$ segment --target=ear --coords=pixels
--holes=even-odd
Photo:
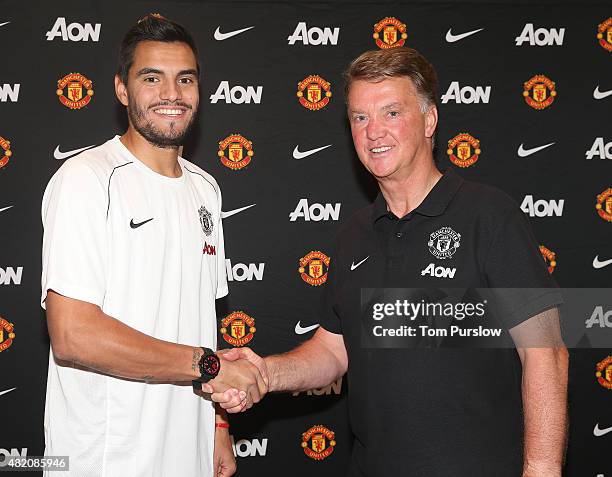
[[[115,88],[115,92],[118,99],[124,106],[127,106],[129,102],[128,99],[127,87],[121,80],[119,76],[115,74],[114,80]]]
[[[433,137],[437,126],[438,118],[438,114],[437,107],[433,104],[425,114],[425,137],[429,138]]]

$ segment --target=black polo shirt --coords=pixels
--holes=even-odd
[[[429,289],[438,287],[521,288],[505,324],[508,329],[563,300],[549,275],[526,217],[512,199],[493,187],[465,181],[449,168],[417,208],[400,219],[389,213],[381,193],[373,204],[355,213],[340,230],[321,303],[320,323],[326,330],[343,335],[349,359],[348,392],[350,419],[355,438],[350,475],[385,476],[520,476],[522,469],[523,425],[521,390],[521,364],[515,349],[367,349],[361,346],[360,301],[362,288],[416,288]]]

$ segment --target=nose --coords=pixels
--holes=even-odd
[[[368,121],[366,128],[366,132],[368,140],[374,141],[379,139],[385,136],[386,132],[382,123],[376,118],[372,117]]]
[[[173,81],[163,81],[160,91],[160,99],[172,102],[176,101],[181,99],[181,92],[177,83]]]

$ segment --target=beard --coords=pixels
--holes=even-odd
[[[155,126],[152,121],[146,118],[147,109],[151,109],[155,107],[164,106],[170,107],[175,106],[181,106],[193,110],[192,106],[179,101],[174,103],[161,102],[153,105],[148,108],[140,108],[136,101],[128,92],[129,102],[127,108],[128,116],[131,123],[137,132],[147,140],[154,147],[170,149],[177,149],[183,144],[186,137],[191,130],[197,113],[197,107],[192,114],[188,124],[181,130],[175,128],[175,123],[171,121],[169,131],[162,131]]]

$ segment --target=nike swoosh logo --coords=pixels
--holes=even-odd
[[[597,423],[593,431],[594,436],[599,437],[604,435],[610,432],[612,432],[612,427],[604,428],[606,429],[601,429],[599,428],[599,424]]]
[[[293,158],[296,159],[302,159],[318,152],[332,146],[332,144],[331,144],[324,146],[306,151],[302,152],[299,151],[299,146],[296,146],[293,152]]]
[[[130,222],[130,227],[133,229],[135,229],[155,219],[153,218],[151,218],[139,223],[135,223],[133,219]]]
[[[215,40],[222,41],[224,40],[240,34],[254,28],[254,26],[249,27],[225,33],[220,32],[220,27],[219,25],[214,33],[214,36]]]
[[[320,326],[319,324],[315,324],[310,326],[304,327],[301,326],[300,321],[298,321],[298,322],[295,326],[295,333],[298,334],[304,334],[309,332],[319,327]]]
[[[612,90],[610,90],[602,92],[599,89],[599,84],[594,91],[593,94],[594,99],[600,100],[612,95]]]
[[[10,392],[18,388],[13,388],[11,389],[10,389],[3,391],[0,392],[0,396],[1,396]]]
[[[603,261],[599,261],[598,255],[594,258],[593,262],[593,266],[595,269],[599,269],[607,266],[611,264],[612,264],[612,259],[605,260]]]
[[[226,212],[222,211],[221,214],[221,218],[224,219],[239,213],[252,207],[256,205],[257,204],[252,204],[250,205],[236,209]]]
[[[366,261],[369,257],[368,255],[367,257],[362,260],[356,264],[353,262],[352,261],[351,267],[351,271],[355,270],[357,268]]]
[[[482,28],[475,30],[456,35],[453,35],[451,32],[452,28],[450,28],[446,34],[446,40],[449,44],[450,43],[456,42],[465,38],[481,31],[485,29],[483,28]]]
[[[90,145],[90,146],[85,147],[65,152],[61,152],[59,148],[59,146],[57,146],[54,152],[54,158],[60,160],[62,160],[77,154],[81,152],[90,148],[94,147],[94,145]]]
[[[4,26],[10,23],[10,22],[11,21],[7,22],[0,23],[0,27]]]
[[[2,212],[9,209],[13,207],[14,206],[8,206],[6,207],[2,208],[1,207],[0,212]]]
[[[518,149],[517,153],[519,157],[526,157],[531,155],[555,144],[555,142],[529,149],[524,149],[523,144],[522,142]]]

